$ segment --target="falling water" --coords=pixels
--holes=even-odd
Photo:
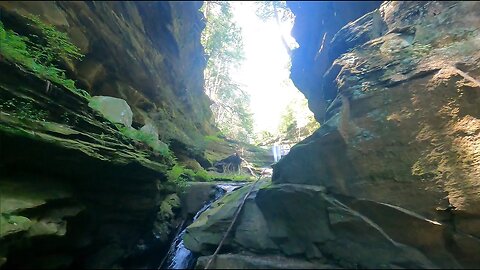
[[[174,239],[171,247],[167,255],[167,259],[165,263],[160,266],[162,269],[165,264],[167,269],[188,269],[193,268],[196,258],[193,253],[184,246],[183,240],[183,236],[186,231],[185,227]],[[205,211],[211,206],[211,204],[220,198],[225,194],[230,192],[236,189],[242,185],[238,183],[236,184],[218,184],[216,187],[216,192],[214,198],[206,203],[196,214],[193,218],[193,222]]]

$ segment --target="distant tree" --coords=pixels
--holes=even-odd
[[[215,121],[220,130],[227,136],[234,139],[245,141],[250,141],[253,133],[253,118],[249,108],[250,100],[249,94],[242,90],[241,86],[234,81],[231,76],[231,70],[238,67],[244,58],[243,42],[241,32],[241,28],[234,22],[231,7],[229,2],[221,1],[205,1],[203,6],[202,11],[206,20],[206,26],[201,39],[208,60],[204,75],[205,79],[205,89],[207,94],[213,102],[211,108],[214,115]]]
[[[311,134],[316,131],[316,130],[320,128],[320,125],[316,120],[313,114],[308,116],[308,121],[306,125],[305,126],[305,132],[307,135],[307,136]]]
[[[312,112],[308,108],[306,99],[300,100],[296,100],[294,99],[287,107],[281,117],[281,120],[278,129],[278,142],[289,144],[293,144],[297,143],[313,133],[316,130],[320,127],[320,124],[316,121]],[[299,123],[296,119],[303,119],[303,123]]]
[[[297,123],[293,108],[292,107],[290,103],[286,110],[284,113],[281,117],[281,121],[279,127],[279,132],[283,138],[285,140],[294,141],[298,140],[298,123]]]

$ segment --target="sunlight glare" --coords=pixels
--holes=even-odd
[[[239,69],[232,71],[233,78],[251,95],[251,108],[254,115],[254,128],[255,132],[266,130],[271,132],[275,132],[280,122],[281,115],[290,101],[295,100],[300,100],[304,99],[303,94],[296,89],[289,77],[290,74],[289,67],[290,60],[287,52],[282,44],[280,33],[281,30],[288,42],[294,42],[294,40],[290,35],[292,24],[287,22],[282,24],[280,31],[274,19],[266,22],[261,21],[255,14],[255,2],[235,2],[231,2],[235,20],[237,21],[242,30],[245,53],[245,60]]]

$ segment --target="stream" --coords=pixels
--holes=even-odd
[[[197,257],[189,250],[184,246],[183,240],[183,236],[186,231],[187,224],[184,224],[184,226],[180,232],[175,236],[170,248],[166,256],[166,260],[160,265],[158,269],[192,269],[195,265]],[[210,207],[212,203],[216,201],[222,197],[226,194],[231,192],[236,189],[243,186],[245,183],[227,183],[216,185],[216,190],[214,198],[207,202],[195,215],[192,220],[192,222],[196,220],[200,215]]]

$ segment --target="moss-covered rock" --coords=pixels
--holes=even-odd
[[[32,225],[32,221],[31,220],[27,218],[22,216],[8,215],[2,214],[0,217],[0,237],[3,237],[7,235],[14,234],[20,232],[29,230]]]
[[[162,129],[158,130],[161,140],[166,142],[173,138],[194,145],[206,135],[215,133],[209,100],[203,89],[203,72],[206,62],[203,55],[203,48],[200,42],[200,35],[203,28],[202,15],[199,11],[201,3],[146,2],[117,4],[80,2],[72,3],[37,3],[5,2],[0,5],[2,9],[2,22],[23,34],[28,28],[23,17],[30,14],[38,15],[40,20],[54,26],[60,31],[65,32],[85,56],[82,61],[66,61],[61,67],[67,69],[67,74],[77,81],[77,86],[86,90],[93,96],[107,96],[124,99],[133,111],[133,126],[138,129],[151,119]]]

